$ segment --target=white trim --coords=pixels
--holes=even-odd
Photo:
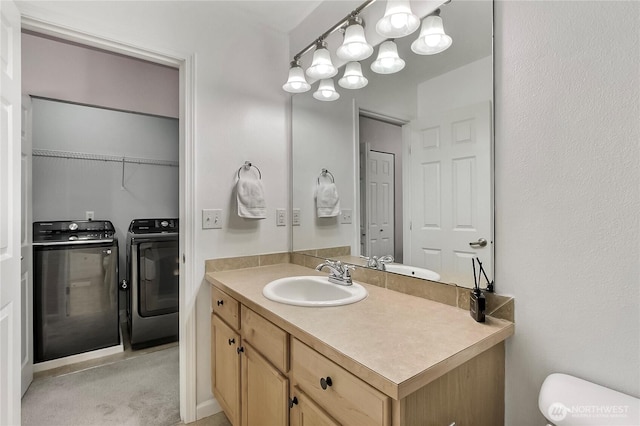
[[[121,342],[119,345],[79,354],[69,356],[39,363],[33,365],[33,372],[35,373],[44,371],[81,362],[95,359],[119,353],[124,352],[124,346]]]
[[[197,293],[195,274],[195,223],[194,219],[195,205],[195,95],[196,77],[195,73],[196,63],[196,55],[191,55],[184,61],[180,71],[180,116],[183,124],[180,128],[181,135],[180,160],[180,187],[182,191],[180,201],[181,235],[187,235],[191,237],[182,239],[180,250],[183,260],[180,282],[180,406],[181,418],[184,423],[190,423],[196,420],[196,403],[197,399],[196,388],[196,315],[195,300]]]
[[[196,410],[197,414],[196,417],[196,421],[216,414],[222,411],[222,408],[216,399],[212,398],[197,405]]]
[[[166,52],[119,41],[104,35],[91,34],[29,15],[29,12],[23,11],[22,18],[22,28],[40,33],[168,66],[179,68],[180,76],[180,215],[181,222],[180,239],[181,251],[186,258],[180,278],[180,413],[183,423],[189,423],[196,420],[196,337],[195,304],[196,287],[194,277],[195,245],[195,232],[193,216],[195,209],[195,67],[195,55],[172,52]],[[188,320],[184,314],[190,312]]]

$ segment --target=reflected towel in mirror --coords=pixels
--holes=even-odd
[[[267,211],[263,185],[261,180],[248,174],[246,174],[239,177],[237,183],[237,191],[238,217],[256,219],[265,219]]]
[[[336,185],[331,182],[319,182],[316,188],[316,197],[317,217],[321,218],[326,217],[335,217],[339,215],[340,209],[339,197]]]

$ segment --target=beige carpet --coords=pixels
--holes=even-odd
[[[106,425],[155,426],[174,425],[180,422],[179,409],[179,369],[178,346],[167,349],[66,375],[35,379],[22,400],[22,426],[89,426]]]

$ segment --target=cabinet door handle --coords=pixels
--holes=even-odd
[[[224,301],[222,300],[218,300],[217,302],[217,306],[220,306],[224,304]]]
[[[243,352],[244,352],[244,347],[241,346],[237,348],[237,353],[240,354]]]
[[[297,397],[294,396],[292,400],[290,397],[289,402],[289,408],[293,408],[293,406],[298,404],[298,400]]]
[[[228,339],[228,344],[231,345],[235,343],[235,338],[231,338],[233,339]]]
[[[331,377],[327,376],[326,378],[321,378],[320,380],[320,384],[323,390],[326,390],[327,388],[332,386],[332,381]]]

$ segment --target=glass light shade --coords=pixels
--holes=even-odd
[[[348,61],[360,61],[369,57],[373,52],[373,47],[367,43],[362,25],[358,24],[351,24],[346,29],[343,43],[336,51],[337,56],[342,59]]]
[[[385,41],[380,46],[377,58],[371,65],[371,70],[379,74],[390,74],[401,71],[405,65],[405,61],[398,56],[396,44],[392,41]]]
[[[384,16],[376,23],[376,29],[377,33],[386,38],[398,38],[406,36],[417,30],[420,25],[420,21],[419,17],[412,13],[410,6],[410,1],[404,0],[388,0]]]
[[[348,89],[359,89],[365,87],[368,83],[368,79],[363,76],[361,67],[360,63],[356,62],[350,62],[346,64],[345,71],[343,77],[337,83],[342,87]]]
[[[432,15],[425,18],[422,25],[419,37],[411,44],[411,48],[414,53],[422,55],[430,55],[439,53],[450,47],[453,39],[444,32],[442,17]]]
[[[299,65],[295,65],[290,68],[287,82],[282,86],[284,90],[290,93],[301,93],[306,92],[310,89],[310,85],[306,80],[302,69]]]
[[[324,79],[320,81],[318,89],[314,92],[313,97],[318,100],[323,101],[332,101],[337,100],[340,96],[338,92],[335,89],[334,83],[332,79]]]
[[[333,77],[337,74],[337,69],[333,64],[331,59],[330,52],[324,47],[320,47],[315,50],[313,57],[312,64],[306,71],[307,76],[316,79],[325,79]]]

